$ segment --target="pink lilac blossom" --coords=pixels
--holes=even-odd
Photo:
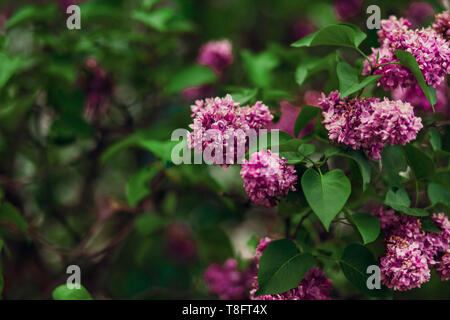
[[[435,224],[441,231],[440,233],[427,232],[423,240],[423,250],[428,260],[431,264],[435,264],[438,257],[449,250],[450,246],[450,222],[447,216],[443,213],[439,213],[437,214],[433,214],[431,218]]]
[[[220,265],[215,263],[210,265],[204,273],[204,280],[210,293],[217,295],[222,300],[241,300],[248,299],[249,295],[249,291],[252,281],[253,276],[255,271],[251,267],[243,272],[238,269],[238,263],[236,259],[229,258],[223,265]]]
[[[396,290],[408,290],[407,288],[399,289],[392,284],[397,282],[391,279],[398,279],[404,276],[403,264],[399,262],[399,257],[395,253],[404,252],[392,249],[392,243],[401,243],[400,247],[402,250],[407,246],[414,249],[414,261],[425,261],[428,268],[434,267],[443,280],[448,280],[450,270],[448,254],[450,247],[450,222],[447,216],[443,213],[433,214],[431,218],[435,224],[441,231],[441,233],[425,232],[421,227],[421,223],[418,218],[410,216],[397,216],[393,210],[381,207],[371,213],[380,219],[382,228],[389,239],[387,243],[387,253],[380,261],[385,266],[381,270],[387,274],[387,278],[392,280],[391,286]],[[403,256],[400,260],[406,260]],[[419,251],[421,256],[419,260]]]
[[[392,209],[388,209],[382,206],[381,205],[378,209],[374,209],[371,213],[371,214],[379,219],[381,227],[381,229],[385,231],[386,232],[392,228],[392,227],[398,223],[400,216],[396,215],[394,210]]]
[[[311,22],[303,19],[297,21],[293,23],[291,30],[292,37],[294,41],[302,38],[306,36],[315,32],[316,28]]]
[[[292,165],[286,165],[287,160],[270,151],[260,150],[260,151],[252,153],[249,160],[244,159],[240,173],[244,181],[244,187],[251,200],[257,205],[269,207],[275,206],[278,202],[279,198],[285,197],[290,190],[295,191],[295,185],[297,181],[296,171]]]
[[[415,139],[422,126],[421,119],[414,115],[413,107],[408,103],[400,101],[391,101],[386,98],[383,100],[376,98],[357,98],[350,100],[347,98],[341,99],[338,90],[330,93],[327,98],[323,93],[319,105],[322,109],[323,123],[328,131],[330,140],[346,145],[356,150],[362,149],[368,152],[368,156],[377,160],[381,159],[381,151],[385,145],[405,144]]]
[[[430,103],[419,86],[415,86],[411,88],[406,88],[398,87],[392,91],[392,98],[397,100],[401,100],[410,103],[414,108],[420,112],[428,113],[432,113],[433,109]],[[446,84],[442,83],[436,90],[437,101],[434,107],[435,111],[446,115],[450,114],[449,106],[448,102],[450,97],[447,97],[449,91]]]
[[[432,23],[432,28],[438,33],[442,35],[445,39],[450,40],[450,13],[449,11],[445,11],[443,12],[435,15],[435,20],[433,24]]]
[[[368,61],[364,61],[363,75],[373,74],[378,75],[383,75],[378,81],[381,86],[387,90],[392,90],[400,86],[405,88],[417,86],[417,82],[413,74],[406,68],[397,64],[380,66],[386,63],[397,63],[398,61],[393,50],[402,50],[409,51],[416,59],[427,83],[436,88],[445,80],[445,76],[450,73],[450,51],[449,44],[441,35],[431,28],[414,30],[410,29],[411,23],[406,19],[391,16],[388,20],[382,20],[381,25],[382,29],[377,32],[379,36],[380,48],[376,49],[372,49],[372,54],[368,57],[374,69],[373,71]]]
[[[214,98],[202,100],[198,100],[191,106],[193,122],[189,127],[193,130],[188,136],[188,146],[197,153],[201,153],[207,150],[217,150],[218,154],[211,152],[211,160],[207,155],[205,160],[211,161],[214,165],[224,165],[231,164],[241,160],[236,158],[241,148],[243,152],[247,149],[248,133],[252,130],[258,130],[270,124],[273,118],[268,107],[259,102],[252,106],[240,107],[238,103],[234,102],[230,94],[223,98]],[[227,157],[227,148],[233,153],[233,157]],[[236,143],[230,138],[236,138]]]
[[[438,274],[441,280],[444,281],[450,280],[450,250],[448,250],[441,258],[438,262],[435,267]]]
[[[416,242],[409,242],[406,240],[396,236],[391,236],[387,242],[387,250],[386,255],[380,258],[381,279],[383,284],[389,288],[400,291],[404,291],[419,287],[430,279],[430,270],[428,266],[427,260],[419,248],[419,244]]]
[[[91,120],[100,118],[106,113],[109,107],[109,99],[113,92],[113,84],[106,72],[99,64],[97,60],[93,58],[86,59],[85,65],[87,70],[87,76],[82,77],[80,80],[81,86],[84,90],[86,97],[84,112],[86,118]]]
[[[362,6],[363,0],[336,0],[334,8],[337,15],[339,19],[343,20],[347,20],[352,17],[358,15],[362,10]]]
[[[406,11],[406,14],[405,14],[412,23],[414,27],[418,27],[426,22],[428,18],[433,17],[433,16],[435,12],[433,8],[429,3],[423,2],[413,2]]]
[[[220,41],[212,41],[205,44],[201,47],[197,61],[199,64],[207,66],[213,69],[216,73],[221,74],[223,70],[233,64],[232,45],[230,41],[226,40],[222,40]]]
[[[166,243],[167,249],[166,251],[171,258],[175,261],[183,263],[190,262],[197,256],[197,250],[194,238],[190,229],[186,226],[178,224],[171,224],[165,228]]]
[[[265,248],[273,241],[275,240],[268,237],[263,237],[265,238],[261,238],[259,243],[256,249],[256,253],[254,259],[258,267],[259,267],[259,261]]]
[[[324,272],[316,267],[312,267],[306,274],[300,283],[299,286],[281,294],[270,295],[266,295],[255,297],[255,294],[258,289],[257,276],[253,276],[252,286],[250,293],[250,299],[255,300],[330,300],[329,294],[332,289],[332,282],[326,278]],[[259,261],[264,250],[273,239],[266,237],[260,239],[260,242],[256,249],[256,254],[254,260],[257,270],[259,267]]]

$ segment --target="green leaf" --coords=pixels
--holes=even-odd
[[[302,107],[301,111],[297,117],[294,128],[294,136],[297,137],[302,130],[318,115],[320,114],[321,109],[317,107],[311,106],[305,106],[303,107]]]
[[[415,147],[410,144],[403,147],[408,165],[409,165],[414,173],[416,178],[419,179],[426,178],[434,174],[435,170],[435,165],[432,159],[422,151]]]
[[[358,83],[358,76],[353,67],[348,64],[349,63],[343,62],[341,62],[337,64],[337,68],[336,69],[339,82],[339,90],[340,92],[344,92],[350,88],[354,85]]]
[[[395,210],[395,211],[399,211],[412,216],[417,216],[419,217],[428,216],[429,214],[426,210],[418,208],[410,208],[405,206],[394,204],[393,204],[389,206]]]
[[[411,201],[406,191],[403,187],[392,187],[387,193],[385,199],[384,204],[391,206],[393,205],[400,206],[410,207],[411,203]]]
[[[135,222],[135,228],[138,234],[142,236],[142,237],[146,237],[149,236],[162,229],[166,224],[165,220],[156,214],[154,213],[147,213],[138,217]]]
[[[364,40],[362,31],[359,30],[356,26],[352,26],[344,24],[334,24],[325,27],[320,30],[297,41],[290,46],[295,47],[302,47],[325,46],[339,46],[355,48]]]
[[[302,188],[308,203],[314,212],[321,221],[327,231],[328,231],[332,220],[343,208],[351,192],[351,185],[349,180],[341,170],[337,169],[322,175],[310,167],[303,175],[301,181]]]
[[[397,145],[395,146],[387,146],[383,149],[382,154],[382,164],[383,168],[386,172],[386,176],[387,176],[391,185],[401,184],[401,179],[398,173],[405,170],[407,165],[405,155],[402,150],[401,146]]]
[[[166,88],[166,92],[169,94],[177,93],[187,88],[192,87],[201,86],[207,84],[213,83],[217,80],[217,76],[215,75],[214,71],[209,68],[205,66],[199,65],[195,65],[186,68],[176,73],[169,82]]]
[[[439,133],[440,132],[433,128],[428,131],[428,132],[430,139],[430,143],[434,151],[438,151],[442,149],[442,143],[441,138]]]
[[[54,300],[93,300],[93,299],[90,294],[82,285],[80,289],[69,289],[66,284],[63,284],[54,289],[53,293],[52,295]]]
[[[427,193],[430,200],[433,206],[440,203],[450,207],[450,191],[442,185],[432,182],[428,185]]]
[[[439,234],[443,233],[442,232],[442,230],[438,227],[436,225],[433,220],[429,217],[425,217],[420,219],[421,221],[421,227],[424,231]]]
[[[417,80],[420,87],[433,108],[434,112],[434,106],[436,103],[436,90],[432,87],[427,85],[426,81],[421,71],[418,63],[415,57],[410,52],[401,50],[395,50],[395,54],[401,64],[410,70],[414,75]]]
[[[178,141],[160,141],[148,139],[143,139],[138,141],[137,145],[151,152],[156,156],[162,160],[167,162],[171,162],[171,157],[172,149],[180,142]]]
[[[315,260],[313,256],[307,253],[301,254],[294,243],[290,240],[286,239],[272,241],[264,250],[261,257],[258,274],[258,282],[259,288],[254,296],[275,294],[282,293],[298,286],[306,273],[311,267],[315,265]]]
[[[364,244],[372,242],[376,240],[380,232],[380,223],[379,219],[369,214],[365,213],[357,213],[350,216],[351,219],[360,233]]]
[[[360,171],[362,179],[362,183],[363,191],[365,191],[367,187],[371,180],[371,167],[369,161],[362,151],[350,150],[352,151],[347,152],[335,148],[326,151],[327,158],[333,156],[340,156],[345,157],[354,161],[357,165]]]
[[[297,152],[280,152],[279,155],[281,157],[288,160],[287,163],[289,165],[297,164],[303,161],[305,157]]]
[[[246,88],[241,88],[238,90],[230,92],[231,95],[234,101],[238,103],[242,106],[244,105],[253,99],[254,99],[258,92],[257,88],[250,89]]]
[[[246,244],[250,249],[255,250],[256,250],[257,247],[259,243],[259,238],[254,235],[251,235],[247,241]]]
[[[335,66],[338,60],[337,54],[335,52],[333,53],[321,58],[314,57],[300,63],[300,65],[296,68],[295,77],[296,83],[301,86],[307,78],[319,72],[326,70],[330,71],[335,70]]]
[[[215,227],[211,227],[197,232],[197,244],[199,256],[207,263],[213,263],[211,262],[221,263],[230,257],[234,256],[232,245],[228,236],[221,228]]]
[[[4,86],[13,75],[20,70],[20,69],[24,64],[24,63],[21,58],[17,57],[10,57],[3,53],[0,53],[0,90]]]
[[[362,81],[360,82],[355,83],[342,92],[341,90],[341,97],[345,97],[349,96],[354,93],[357,92],[362,89],[369,85],[370,83],[375,82],[380,78],[383,76],[379,75],[372,75],[370,76],[364,77]]]
[[[272,73],[273,69],[279,65],[279,59],[275,55],[270,52],[266,51],[256,55],[247,50],[242,53],[243,63],[248,77],[254,86],[261,88],[266,88],[271,86],[272,82]]]
[[[311,155],[315,152],[315,146],[311,144],[303,143],[298,147],[298,151],[302,156],[307,157]]]
[[[364,154],[364,153],[360,151],[353,150],[348,153],[353,160],[355,161],[359,168],[361,173],[363,185],[363,191],[365,191],[371,180],[371,167],[369,162],[367,158]]]
[[[150,182],[154,176],[159,172],[159,168],[155,167],[150,168],[146,167],[139,170],[132,175],[128,181],[126,185],[126,195],[127,201],[130,206],[135,206],[144,198],[151,193],[150,186]]]
[[[160,32],[167,31],[170,20],[175,16],[175,12],[170,8],[164,7],[149,13],[142,11],[133,11],[131,18],[140,22],[141,22],[147,26],[155,29]]]
[[[15,227],[26,235],[28,235],[28,224],[19,211],[11,204],[7,202],[0,205],[0,223],[4,223],[5,222]]]
[[[340,260],[340,265],[343,272],[348,281],[351,283],[366,296],[375,297],[385,296],[387,292],[385,288],[378,290],[377,289],[369,290],[367,286],[367,280],[370,274],[367,274],[367,268],[372,265],[379,265],[369,249],[359,244],[351,244],[345,248]]]
[[[57,14],[56,8],[55,4],[47,5],[39,4],[41,5],[25,5],[17,9],[12,16],[7,19],[5,26],[7,29],[11,28],[21,23],[31,21],[44,21],[49,19]]]

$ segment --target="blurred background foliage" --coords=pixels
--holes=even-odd
[[[283,222],[274,211],[250,206],[237,167],[225,169],[201,165],[177,166],[170,164],[170,135],[175,128],[187,128],[191,120],[189,107],[193,100],[180,94],[187,87],[210,85],[211,95],[221,96],[230,91],[243,102],[261,98],[280,117],[279,101],[287,98],[297,105],[304,105],[304,93],[310,89],[327,92],[338,87],[334,61],[337,53],[354,60],[359,56],[342,48],[336,53],[328,48],[295,50],[288,45],[311,31],[342,19],[336,13],[333,1],[255,0],[100,0],[74,1],[81,7],[81,30],[67,30],[65,8],[70,1],[32,1],[10,0],[0,4],[0,195],[0,236],[2,247],[3,299],[49,299],[55,287],[66,281],[66,267],[73,264],[81,266],[83,284],[95,298],[156,299],[209,298],[201,276],[211,262],[222,262],[230,256],[239,257],[243,267],[253,254],[255,239],[265,235],[282,236]],[[220,77],[210,70],[195,63],[198,51],[206,41],[228,39],[233,43],[234,64]],[[315,219],[309,219],[299,234],[299,240],[305,245],[319,244],[323,250],[339,250],[341,243],[360,240],[358,235],[345,229],[332,230],[338,237],[331,237]],[[375,30],[365,30],[365,8],[370,4],[380,4],[383,19],[390,14],[403,15],[411,1],[365,1],[360,11],[345,20],[357,25],[369,35],[362,47],[365,53],[378,45]],[[330,264],[323,267],[335,286],[334,298],[363,298],[346,280],[338,267]],[[398,295],[397,297],[450,298],[450,290],[445,282],[431,281],[422,288]],[[300,65],[310,65],[319,59],[329,59],[321,68],[310,68],[310,78],[300,86],[296,82],[296,68]],[[371,245],[374,253],[384,250],[380,241]],[[443,10],[439,2],[429,1],[436,11]]]

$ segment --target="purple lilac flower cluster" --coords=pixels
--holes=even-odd
[[[425,232],[421,227],[421,223],[418,218],[410,216],[399,216],[391,209],[386,209],[381,207],[371,213],[378,217],[380,221],[387,238],[386,247],[386,254],[380,258],[382,281],[387,287],[402,291],[414,288],[419,287],[430,279],[430,268],[434,267],[442,280],[448,280],[450,275],[450,261],[449,257],[450,249],[450,222],[447,216],[443,213],[433,214],[431,218],[435,225],[440,229],[441,233]]]
[[[426,259],[420,250],[417,242],[409,242],[402,238],[394,236],[387,241],[387,254],[380,259],[381,273],[381,279],[383,284],[390,288],[400,291],[410,290],[415,287],[419,287],[430,279],[430,271]]]
[[[406,11],[405,15],[409,18],[407,19],[412,22],[413,26],[417,27],[425,23],[428,18],[433,17],[433,16],[435,12],[433,8],[429,3],[425,2],[413,2]]]
[[[417,110],[421,112],[428,113],[432,112],[433,108],[420,87],[416,86],[411,88],[406,88],[398,87],[392,91],[392,98],[397,100],[401,100],[410,103]],[[445,115],[449,115],[450,111],[449,104],[450,94],[446,84],[442,83],[436,90],[436,94],[437,100],[434,106],[435,111],[441,113]]]
[[[252,288],[250,292],[250,298],[253,300],[330,300],[329,294],[332,289],[332,284],[330,280],[326,278],[323,271],[313,266],[306,274],[298,286],[284,293],[271,295],[266,295],[255,297],[255,294],[258,289],[257,277],[255,276],[252,283]],[[272,240],[267,237],[261,239],[256,251],[255,262],[257,269],[259,268],[259,261],[263,251]]]
[[[433,29],[438,33],[442,35],[445,39],[450,40],[450,13],[449,11],[445,11],[441,13],[436,15],[434,23],[432,25]]]
[[[410,52],[416,59],[428,85],[430,85],[436,88],[444,81],[446,74],[450,74],[450,53],[449,42],[444,39],[441,34],[430,28],[413,30],[408,28],[412,25],[408,20],[403,18],[398,19],[393,15],[387,20],[382,20],[381,25],[382,29],[378,31],[379,41],[381,45],[380,48],[372,49],[372,53],[369,57],[371,64],[367,61],[364,62],[364,66],[363,75],[375,74],[383,76],[379,79],[379,83],[385,90],[391,90],[400,87],[413,87],[418,85],[414,75],[406,68],[397,64],[392,64],[382,65],[388,63],[398,63],[394,50],[404,50]]]
[[[362,149],[367,151],[370,158],[377,159],[381,159],[381,151],[385,145],[405,144],[415,139],[422,126],[421,119],[414,115],[413,107],[409,103],[405,103],[401,101],[391,101],[386,98],[383,101],[378,98],[357,98],[349,100],[348,98],[341,99],[338,90],[330,93],[327,98],[323,93],[319,105],[322,109],[322,114],[324,118],[323,123],[328,131],[330,140],[346,145],[354,149]]]
[[[109,107],[109,99],[113,92],[114,88],[112,81],[104,69],[99,64],[97,60],[93,58],[88,58],[85,63],[86,68],[88,72],[86,76],[82,77],[79,81],[85,93],[86,97],[84,112],[86,118],[91,120],[100,118],[102,116],[106,113]]]
[[[252,106],[240,107],[238,103],[234,102],[230,94],[223,98],[214,98],[202,100],[198,100],[191,106],[193,121],[190,127],[193,131],[188,135],[189,147],[199,154],[206,149],[216,151],[222,154],[211,153],[211,159],[204,159],[213,162],[213,164],[225,165],[237,162],[238,148],[247,149],[248,131],[261,129],[271,123],[273,116],[267,106],[259,102]],[[229,152],[233,151],[234,155],[232,159],[227,159],[226,155],[227,151]],[[235,145],[234,137],[237,141]]]
[[[199,64],[207,66],[213,69],[216,73],[221,74],[223,70],[233,64],[232,45],[230,41],[226,40],[219,41],[212,41],[205,44],[200,48],[199,55],[197,61]]]
[[[268,207],[275,206],[280,198],[285,197],[290,190],[295,191],[295,185],[297,180],[296,173],[293,165],[287,166],[286,164],[287,160],[270,151],[261,150],[252,154],[249,160],[245,159],[242,165],[240,173],[244,181],[244,187],[247,193],[255,204]]]
[[[233,64],[234,60],[232,52],[232,43],[228,40],[223,40],[219,41],[211,41],[203,45],[199,50],[197,61],[200,64],[210,68],[221,78],[225,69]],[[208,96],[212,96],[215,91],[215,87],[212,85],[202,85],[199,86],[187,88],[182,91],[182,97],[188,100],[193,100]]]
[[[249,295],[249,289],[251,285],[254,274],[254,268],[250,267],[250,268],[241,272],[238,268],[238,263],[236,259],[229,258],[223,265],[220,265],[215,263],[210,265],[204,273],[204,280],[209,291],[217,296],[222,300],[241,300],[248,299]]]

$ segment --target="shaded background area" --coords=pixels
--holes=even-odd
[[[274,210],[250,207],[237,167],[225,169],[202,165],[176,166],[170,164],[167,151],[172,130],[187,127],[191,121],[189,107],[196,96],[182,91],[188,87],[207,83],[206,95],[221,96],[228,92],[248,93],[244,88],[258,88],[257,96],[270,106],[278,120],[280,116],[280,101],[289,98],[294,105],[304,105],[308,95],[336,87],[336,70],[320,70],[301,88],[295,81],[295,70],[298,65],[332,53],[328,48],[297,50],[289,48],[290,43],[326,25],[339,21],[353,22],[370,35],[361,48],[366,52],[378,46],[376,30],[366,30],[365,8],[371,4],[379,4],[383,19],[392,14],[409,17],[418,24],[426,25],[444,7],[437,1],[427,1],[429,11],[420,10],[420,14],[411,9],[411,1],[175,0],[143,0],[25,1],[11,0],[0,3],[0,198],[13,206],[23,219],[0,224],[0,235],[4,242],[1,259],[4,299],[50,299],[54,288],[66,281],[66,267],[72,264],[80,265],[82,272],[82,283],[97,299],[159,299],[210,298],[202,279],[205,268],[213,262],[221,262],[232,256],[238,257],[244,267],[252,256],[254,239],[265,235],[282,236],[283,227]],[[207,41],[229,39],[233,46],[234,63],[220,75],[195,68],[199,48]],[[324,250],[360,237],[346,229],[331,231],[339,237],[328,235],[319,222],[312,219],[302,231],[298,240],[310,245],[320,243]],[[450,298],[449,283],[437,281],[436,275],[420,289],[395,295],[395,298]],[[362,298],[334,264],[323,268],[334,284],[333,298]],[[79,3],[81,10],[81,30],[67,30],[65,8],[72,3]],[[356,59],[356,53],[342,49],[339,54]],[[382,242],[371,245],[374,252],[382,252]]]

